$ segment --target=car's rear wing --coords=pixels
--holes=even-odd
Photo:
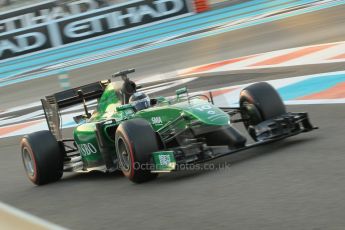
[[[89,84],[71,89],[56,93],[52,95],[46,96],[46,98],[41,100],[42,105],[46,119],[47,123],[49,129],[59,142],[62,140],[60,109],[64,108],[82,103],[84,98],[85,101],[91,101],[89,100],[99,99],[102,95],[106,87],[110,84],[110,80],[106,80],[104,81],[100,81]],[[83,99],[78,92],[78,91],[82,91]]]
[[[56,93],[52,95],[46,97],[47,102],[51,104],[56,104],[59,109],[67,107],[78,104],[83,102],[83,99],[79,96],[78,92],[80,89],[83,93],[84,100],[87,101],[100,98],[103,93],[105,89],[109,84],[111,80],[106,80],[104,81],[100,81],[89,84],[71,89]]]

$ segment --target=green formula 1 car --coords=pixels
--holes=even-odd
[[[136,90],[140,88],[126,76],[135,70],[127,70],[115,74],[114,77],[121,77],[124,82],[101,81],[50,95],[41,100],[49,129],[29,134],[23,137],[21,143],[22,158],[27,175],[33,183],[40,185],[56,181],[62,177],[63,172],[100,170],[106,172],[110,172],[120,169],[127,178],[134,182],[139,183],[154,179],[161,173],[174,171],[177,166],[188,164],[198,164],[256,146],[313,130],[306,113],[291,113],[287,111],[279,95],[270,84],[262,82],[251,85],[242,90],[238,108],[221,108],[214,105],[212,94],[189,96],[187,88],[178,89],[174,98],[159,97],[151,99],[143,93]],[[61,119],[60,110],[77,104],[83,104],[85,113],[74,118],[78,125],[73,132],[74,139],[63,139],[60,125]],[[252,144],[246,144],[247,140],[243,134],[232,126],[237,122],[242,122],[250,135],[256,141]],[[98,99],[97,108],[91,115],[88,111],[86,101]]]

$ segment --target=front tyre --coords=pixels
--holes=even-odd
[[[57,181],[62,178],[63,172],[63,154],[59,144],[54,137],[51,132],[46,130],[29,134],[24,136],[20,142],[21,148],[21,153],[24,166],[26,173],[28,177],[33,183],[37,185],[41,185]]]
[[[256,134],[255,136],[254,126],[264,121],[268,120],[286,113],[286,108],[281,98],[276,90],[269,84],[265,82],[260,82],[251,85],[243,89],[240,94],[240,107],[242,119],[244,120],[244,124],[249,133],[254,140],[256,140]]]
[[[124,175],[130,180],[135,183],[141,183],[149,181],[154,179],[159,175],[155,173],[151,173],[151,159],[152,153],[159,150],[159,147],[156,134],[149,123],[143,119],[132,119],[124,122],[120,124],[116,131],[115,137],[115,141],[116,153],[119,160],[119,165]]]

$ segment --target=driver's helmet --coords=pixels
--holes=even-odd
[[[130,97],[129,102],[130,104],[134,106],[137,111],[139,111],[150,107],[150,100],[149,96],[142,92],[136,92]]]

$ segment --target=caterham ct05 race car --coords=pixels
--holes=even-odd
[[[272,86],[265,82],[255,83],[243,89],[240,94],[239,106],[235,108],[222,108],[214,105],[212,93],[189,96],[187,88],[182,88],[176,91],[176,95],[168,98],[164,97],[149,98],[145,93],[138,91],[139,87],[126,76],[135,70],[126,70],[113,75],[122,78],[123,82],[101,81],[53,94],[41,100],[49,129],[29,134],[23,137],[21,141],[21,153],[27,176],[34,184],[41,185],[59,180],[65,172],[85,172],[95,170],[100,170],[106,172],[112,172],[118,169],[130,180],[136,183],[145,182],[156,178],[159,173],[175,171],[178,165],[198,164],[259,145],[313,130],[314,128],[309,121],[307,113],[295,113],[287,112],[280,96]],[[86,113],[73,118],[78,125],[74,129],[72,139],[62,138],[61,119],[60,111],[75,104],[83,104]],[[247,144],[246,137],[232,125],[237,122],[242,122],[249,134],[255,141],[251,144]],[[86,101],[97,100],[97,109],[91,114],[89,113]]]

